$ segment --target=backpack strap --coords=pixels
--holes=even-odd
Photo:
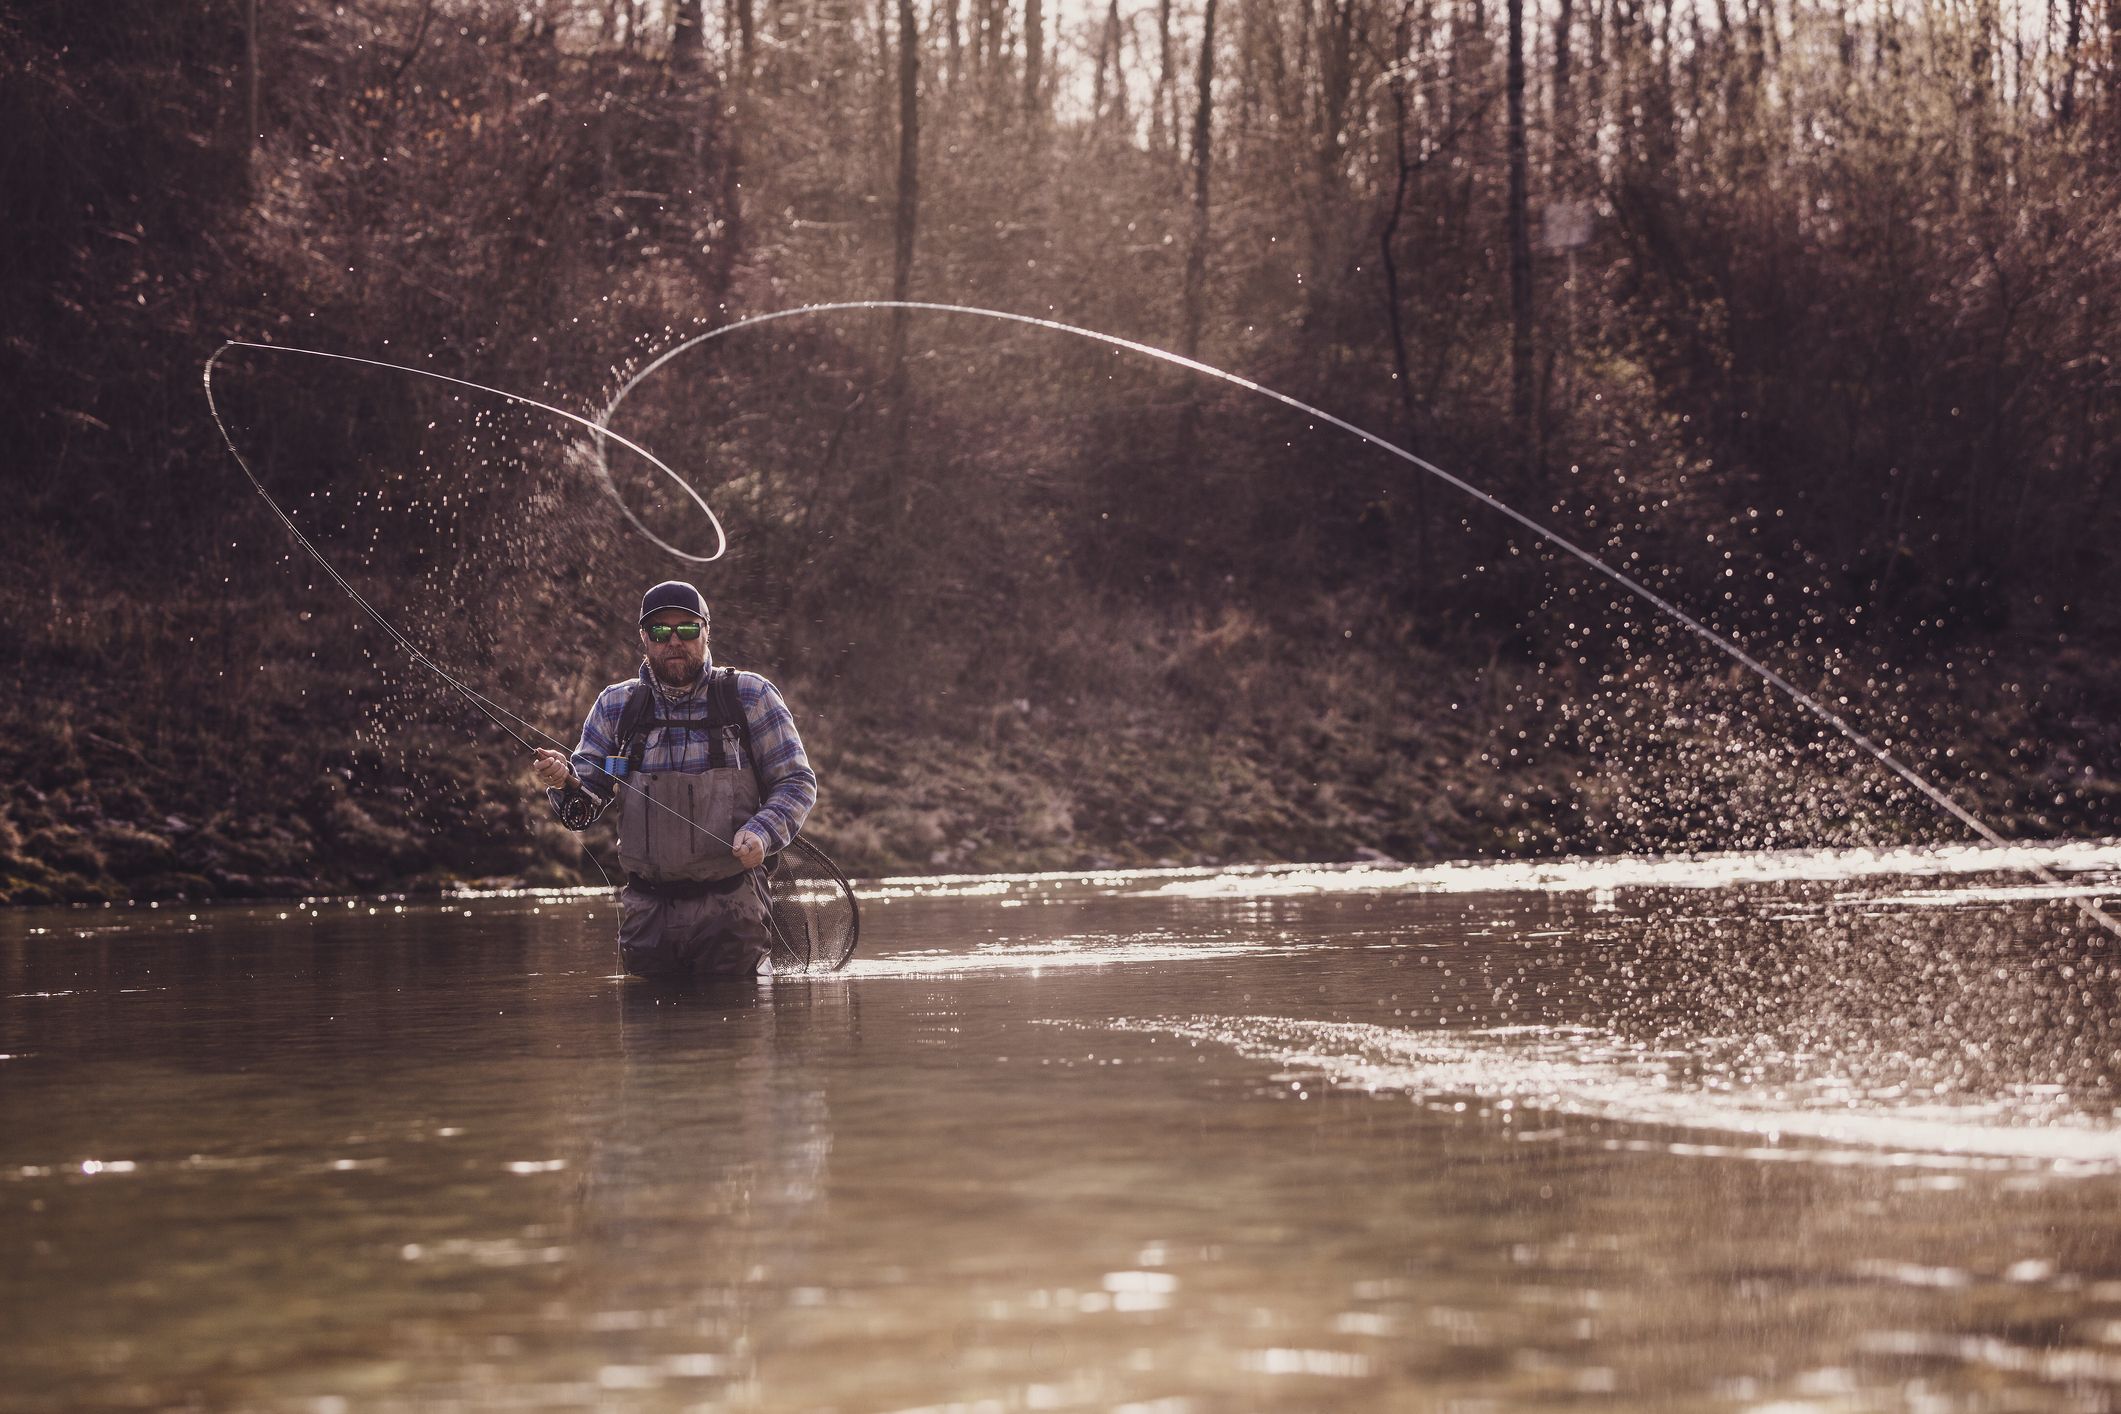
[[[629,685],[629,695],[619,718],[617,744],[621,756],[626,758],[629,772],[637,772],[640,766],[655,704],[653,694],[644,682],[636,680]]]
[[[705,719],[664,720],[655,716],[656,698],[645,682],[637,680],[629,685],[629,696],[619,718],[617,743],[631,773],[640,771],[647,735],[656,728],[684,728],[698,730],[720,725],[736,725],[741,729],[744,760],[756,778],[758,771],[748,718],[742,704],[736,668],[716,668],[707,683],[709,712]]]
[[[716,669],[710,685],[712,715],[720,722],[735,724],[740,728],[745,762],[756,778],[758,771],[758,765],[753,751],[750,724],[741,700],[738,669]]]

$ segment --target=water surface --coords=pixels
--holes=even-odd
[[[2121,1167],[2110,964],[2063,896],[2115,892],[2121,847],[2084,844],[2041,854],[2065,886],[2036,886],[1991,851],[1755,856],[1423,869],[1196,871],[891,882],[868,891],[863,949],[846,974],[681,997],[615,975],[607,900],[557,895],[251,909],[38,911],[0,922],[0,1408],[352,1408],[1137,1409],[2095,1410],[2121,1407]]]

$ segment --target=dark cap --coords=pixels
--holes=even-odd
[[[642,600],[640,619],[642,623],[657,612],[665,610],[678,610],[696,616],[705,623],[709,618],[709,608],[699,590],[689,582],[667,581],[656,585],[647,591]]]

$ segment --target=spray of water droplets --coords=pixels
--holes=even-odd
[[[732,334],[781,321],[864,312],[922,313],[1002,322],[1075,337],[1172,365],[1257,395],[1328,424],[1454,488],[1594,571],[1737,663],[1857,747],[1987,843],[2005,848],[2010,842],[1956,799],[1866,735],[1841,715],[1738,644],[1626,572],[1465,479],[1363,427],[1295,397],[1207,363],[1142,342],[1048,318],[986,308],[927,301],[866,300],[813,304],[738,319],[681,342],[638,369],[594,420],[508,391],[406,365],[285,346],[232,341],[209,358],[205,372],[207,397],[218,429],[250,482],[285,527],[343,591],[399,645],[525,747],[532,744],[508,722],[513,721],[548,741],[553,740],[534,724],[473,690],[422,652],[340,574],[271,495],[239,451],[213,399],[213,373],[223,354],[234,348],[335,360],[435,379],[543,411],[585,428],[594,439],[596,472],[636,531],[676,558],[694,564],[712,563],[727,550],[727,537],[703,494],[651,452],[610,429],[611,422],[631,393],[677,358]],[[638,456],[684,491],[714,527],[714,553],[700,556],[671,545],[644,525],[626,503],[612,477],[606,447],[611,442]],[[2072,899],[2083,916],[2119,939],[2121,926],[2089,898]],[[2027,868],[2043,882],[2059,890],[2062,882],[2040,865]]]

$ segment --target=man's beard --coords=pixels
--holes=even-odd
[[[704,662],[688,659],[672,664],[660,659],[651,658],[652,669],[660,681],[671,687],[684,688],[696,682],[704,669]]]

